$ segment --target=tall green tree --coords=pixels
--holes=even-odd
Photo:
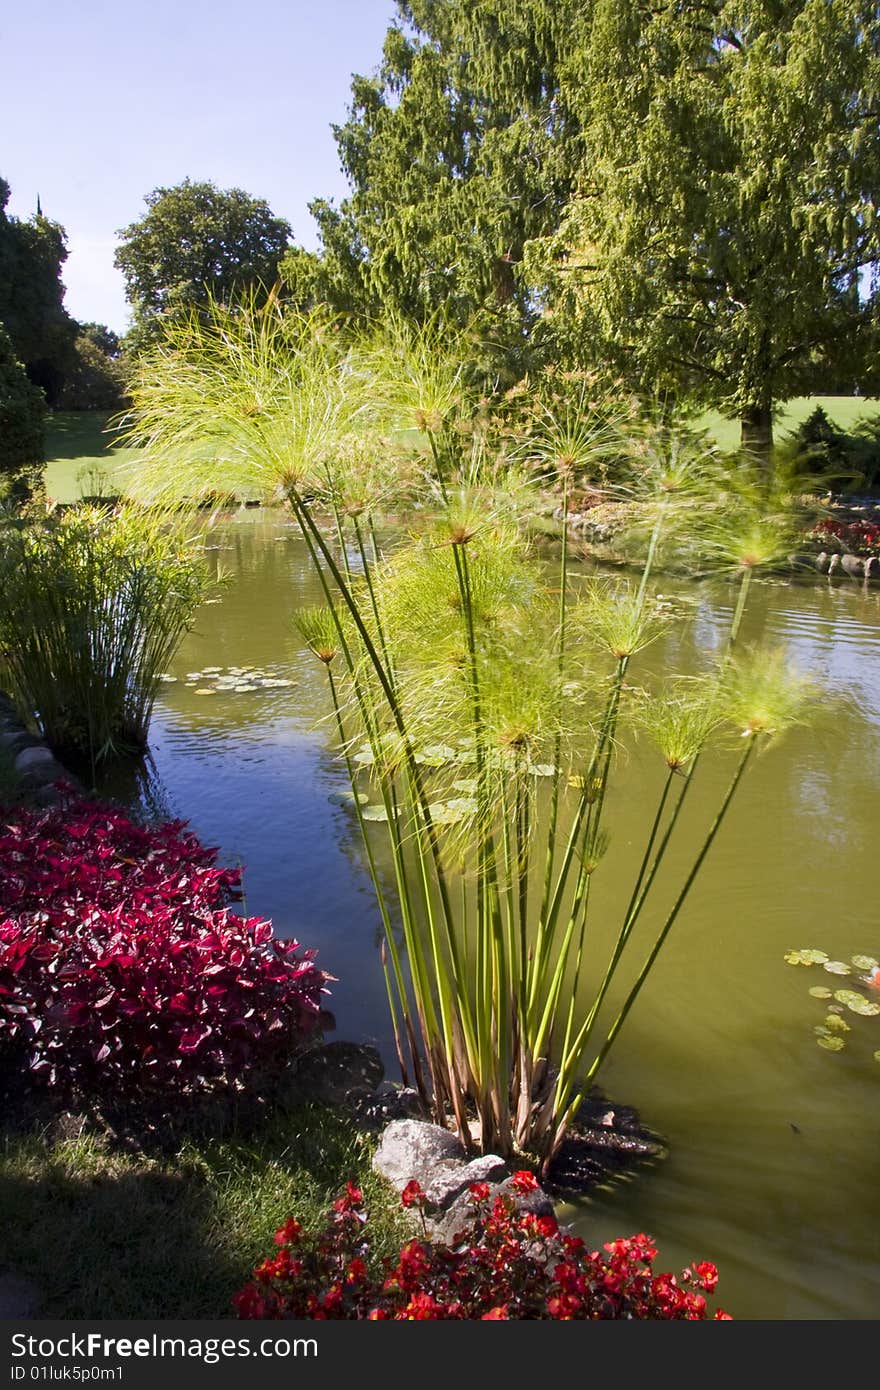
[[[44,427],[45,399],[42,391],[30,382],[22,364],[18,361],[9,335],[0,324],[0,500],[23,501],[37,483],[44,455]]]
[[[537,304],[517,272],[527,241],[555,229],[570,192],[578,128],[560,84],[559,71],[579,10],[569,0],[397,0],[398,16],[386,35],[381,65],[373,76],[354,78],[349,120],[334,130],[342,164],[353,191],[338,208],[320,200],[312,205],[323,243],[320,257],[289,256],[285,268],[296,298],[305,298],[304,286],[343,312],[373,313],[390,308],[408,317],[426,318],[441,304],[460,321],[475,320],[516,359],[536,318]]]
[[[64,230],[60,225],[39,214],[26,221],[7,215],[6,208],[10,193],[9,184],[0,177],[0,322],[10,337],[15,356],[24,366],[29,379],[44,391],[50,406],[57,402],[70,362],[76,326],[63,307],[64,288],[61,273],[67,254]]]
[[[575,193],[554,235],[529,247],[529,272],[556,324],[579,355],[609,354],[644,386],[666,389],[741,418],[743,444],[761,453],[770,448],[773,403],[812,388],[820,372],[863,373],[873,350],[880,234],[880,14],[876,5],[856,0],[653,0],[595,0],[588,43],[574,55],[566,78],[568,98],[582,123],[585,155]]]
[[[199,309],[212,298],[224,302],[263,286],[268,291],[278,278],[278,266],[292,235],[288,222],[274,215],[267,203],[235,188],[222,191],[210,182],[194,182],[188,179],[173,188],[157,188],[146,196],[147,211],[139,219],[120,231],[115,263],[125,277],[127,296],[134,312],[132,340],[136,347],[154,340],[161,331],[162,317]]]

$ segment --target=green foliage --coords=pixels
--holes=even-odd
[[[564,544],[557,573],[533,559],[524,535],[532,479],[558,468],[563,494],[577,459],[594,468],[604,446],[618,457],[624,443],[581,429],[567,407],[543,418],[534,453],[523,439],[520,471],[512,470],[472,394],[462,357],[469,340],[435,317],[418,330],[394,320],[384,343],[375,332],[346,342],[315,316],[304,319],[271,307],[255,314],[215,310],[207,323],[194,318],[141,364],[133,389],[131,438],[146,450],[153,487],[184,495],[251,477],[283,488],[312,556],[327,604],[300,616],[300,629],[326,674],[339,742],[384,924],[386,979],[400,1062],[441,1124],[451,1122],[469,1147],[474,1113],[482,1149],[507,1155],[519,1147],[550,1163],[580,1102],[603,1064],[685,903],[755,749],[802,720],[810,691],[779,660],[733,655],[750,576],[777,549],[779,528],[768,522],[760,551],[730,543],[723,556],[741,581],[727,648],[713,679],[674,691],[675,715],[640,694],[629,667],[657,631],[647,586],[666,533],[706,511],[719,479],[702,454],[658,428],[640,434],[636,486],[650,521],[641,582],[616,586],[575,583]],[[651,728],[667,769],[641,857],[622,893],[609,949],[595,951],[589,885],[604,864],[606,794],[621,770],[613,750],[634,704],[638,727]],[[674,870],[665,860],[707,739],[733,720],[737,753],[719,809],[685,852],[686,867],[672,897],[655,906],[657,880],[668,894]],[[403,462],[402,477],[415,502],[408,538],[380,547],[373,524]],[[394,890],[379,872],[371,835],[388,836]],[[408,457],[388,442],[417,433]],[[752,498],[744,487],[740,510],[748,522]]]
[[[34,721],[52,747],[79,753],[95,761],[122,752],[143,749],[159,679],[192,620],[209,582],[198,542],[184,536],[178,523],[131,508],[105,509],[81,506],[30,525],[8,525],[0,531],[0,641],[3,681],[26,718]]]
[[[822,407],[818,405],[808,418],[782,442],[777,451],[778,457],[785,462],[798,474],[805,473],[829,486],[872,487],[880,473],[880,416],[861,420],[848,432],[840,429],[830,420]]]
[[[204,306],[211,297],[225,302],[261,287],[266,294],[277,281],[279,262],[292,236],[289,224],[272,213],[268,205],[238,189],[220,190],[212,183],[186,180],[172,188],[156,188],[144,198],[148,208],[139,220],[122,229],[114,263],[125,276],[127,296],[136,316],[129,343],[138,351],[161,335],[163,319],[185,315]]]
[[[743,422],[743,443],[767,451],[773,402],[815,387],[829,359],[839,377],[851,359],[865,366],[875,330],[872,304],[860,303],[860,272],[878,262],[880,226],[876,218],[880,149],[876,112],[880,75],[877,8],[857,0],[806,0],[781,6],[718,0],[706,5],[645,6],[637,0],[595,0],[588,42],[572,52],[570,99],[583,124],[585,153],[578,189],[553,235],[528,249],[527,273],[540,286],[573,352],[610,353],[634,380],[737,415]]]
[[[39,214],[26,222],[7,216],[5,209],[9,195],[9,185],[0,177],[0,322],[10,337],[16,358],[25,365],[30,381],[43,389],[50,407],[56,404],[70,360],[76,325],[63,308],[64,288],[61,279],[61,270],[67,255],[63,228]]]
[[[522,374],[526,330],[536,322],[538,306],[517,273],[526,242],[554,227],[571,187],[571,150],[576,131],[557,71],[572,40],[570,24],[576,7],[549,0],[481,0],[479,6],[464,0],[439,5],[430,0],[398,0],[398,17],[387,32],[381,66],[373,77],[354,77],[349,120],[335,131],[342,165],[353,190],[339,209],[320,200],[312,205],[323,243],[321,260],[310,263],[312,295],[341,312],[429,317],[441,303],[460,325],[477,318],[492,349],[484,356],[483,367],[509,381]],[[295,286],[306,267],[298,253],[285,262],[285,273]]]
[[[87,410],[114,411],[120,408],[124,399],[126,376],[126,366],[120,355],[120,345],[117,336],[103,325],[93,324],[77,325],[77,334],[73,344],[72,358],[58,401],[61,410]]]
[[[39,477],[44,454],[44,429],[45,401],[42,391],[29,381],[23,367],[16,358],[8,335],[0,323],[0,498],[8,496],[13,503],[26,499]]]

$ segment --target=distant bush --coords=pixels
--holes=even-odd
[[[119,354],[119,339],[100,325],[85,324],[78,327],[58,404],[61,410],[97,410],[110,411],[119,409],[124,402],[126,377],[125,366]]]
[[[511,1196],[490,1198],[488,1184],[472,1184],[473,1222],[451,1245],[413,1240],[377,1275],[369,1270],[369,1241],[360,1190],[349,1183],[345,1194],[335,1202],[327,1227],[317,1236],[306,1234],[296,1220],[290,1219],[274,1234],[278,1252],[258,1265],[252,1281],[232,1298],[239,1316],[246,1319],[385,1320],[595,1320],[612,1319],[705,1320],[710,1317],[705,1296],[716,1288],[718,1271],[708,1262],[697,1262],[678,1275],[651,1272],[657,1249],[645,1234],[609,1242],[602,1251],[589,1251],[581,1239],[562,1232],[554,1217],[518,1212]],[[404,1206],[420,1206],[424,1196],[414,1181],[401,1193]],[[513,1190],[528,1192],[537,1181],[525,1170],[512,1177]],[[728,1319],[728,1315],[717,1309],[714,1319]]]
[[[216,851],[202,846],[180,821],[143,829],[112,809],[75,799],[63,807],[41,812],[21,809],[9,814],[0,836],[0,1043],[9,1044],[30,1075],[64,1096],[104,1099],[236,1088],[251,1070],[285,1062],[318,1025],[325,976],[296,942],[275,940],[271,923],[257,918],[241,919],[226,906],[241,880],[239,871],[216,868]]]
[[[832,486],[873,488],[880,473],[880,417],[862,420],[848,433],[837,428],[821,407],[817,406],[809,417],[780,446],[778,452],[783,460],[793,466],[796,472],[807,474]]]

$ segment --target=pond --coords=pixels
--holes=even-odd
[[[755,584],[744,638],[781,642],[828,694],[823,716],[811,730],[796,729],[757,761],[602,1075],[609,1101],[635,1106],[669,1148],[666,1157],[561,1212],[591,1244],[644,1229],[658,1240],[658,1269],[711,1258],[720,1268],[719,1300],[735,1317],[772,1319],[873,1318],[880,1312],[880,1064],[880,1019],[853,1017],[848,1049],[836,1054],[817,1047],[814,1029],[825,1013],[809,986],[842,983],[820,969],[787,966],[782,958],[791,948],[819,947],[838,960],[880,949],[877,870],[880,767],[880,591],[827,582],[820,584]],[[151,729],[152,770],[146,787],[106,789],[184,820],[229,863],[243,863],[247,913],[273,918],[277,932],[318,949],[318,961],[330,974],[338,1037],[376,1043],[393,1078],[395,1065],[379,956],[380,922],[352,814],[338,801],[347,779],[333,752],[323,673],[293,631],[291,613],[321,598],[297,532],[281,512],[245,511],[213,532],[212,555],[231,580],[219,599],[203,608],[162,689]],[[721,581],[700,584],[660,583],[675,617],[687,613],[651,651],[649,664],[691,671],[704,664],[731,620],[731,588]],[[645,804],[661,774],[637,744],[609,809],[608,885],[614,883],[614,861],[642,854]],[[689,810],[695,824],[712,816],[730,765],[706,756]]]

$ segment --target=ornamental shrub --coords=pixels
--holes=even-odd
[[[640,1319],[686,1320],[729,1319],[721,1309],[709,1313],[705,1295],[715,1292],[718,1271],[710,1262],[696,1262],[677,1275],[652,1272],[656,1248],[644,1233],[606,1244],[601,1251],[589,1251],[582,1239],[561,1231],[555,1218],[519,1211],[512,1196],[490,1197],[488,1184],[472,1184],[473,1222],[448,1245],[413,1239],[376,1274],[371,1269],[362,1192],[351,1184],[335,1203],[324,1231],[308,1235],[294,1218],[287,1220],[274,1236],[278,1252],[257,1266],[252,1281],[233,1297],[233,1305],[243,1319],[389,1320]],[[422,1207],[425,1196],[414,1181],[401,1194],[405,1207]],[[512,1180],[514,1190],[524,1194],[537,1185],[533,1173],[520,1171]]]
[[[15,810],[0,829],[0,1043],[9,1043],[32,1076],[64,1095],[101,1099],[238,1087],[247,1070],[283,1062],[319,1024],[320,1001],[326,977],[295,941],[276,941],[270,921],[239,917],[226,906],[235,896],[241,873],[215,867],[216,850],[202,846],[181,821],[142,829],[117,811],[78,798],[46,811]]]

